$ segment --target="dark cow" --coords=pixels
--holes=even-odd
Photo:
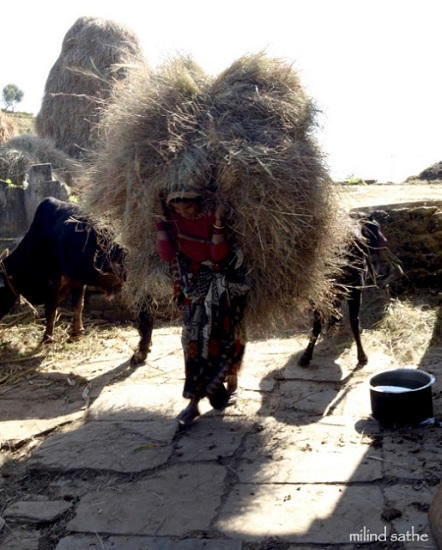
[[[108,233],[99,230],[82,214],[80,209],[76,204],[61,201],[54,198],[46,198],[38,205],[31,226],[15,250],[9,255],[0,259],[0,318],[9,312],[21,295],[33,305],[45,304],[46,327],[43,339],[44,343],[50,342],[52,338],[57,308],[62,299],[71,293],[73,314],[72,336],[77,336],[83,333],[82,316],[86,286],[93,286],[110,296],[120,292],[125,278],[125,252]],[[140,335],[139,347],[130,361],[134,365],[144,362],[149,351],[153,323],[147,305],[138,312],[138,328]]]
[[[335,285],[335,299],[332,305],[337,312],[343,300],[346,299],[348,304],[350,324],[357,348],[357,366],[361,367],[367,363],[368,359],[362,345],[359,316],[363,289],[369,276],[376,282],[376,276],[378,272],[382,254],[386,247],[387,240],[383,234],[377,221],[369,218],[361,218],[352,243],[346,255],[346,262],[342,269],[341,274]],[[322,312],[318,309],[314,309],[313,314],[314,320],[310,340],[307,347],[299,360],[299,365],[308,366],[312,358],[316,342],[322,330]],[[329,322],[333,326],[340,318],[339,314],[332,316]]]

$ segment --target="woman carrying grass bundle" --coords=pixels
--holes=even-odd
[[[244,354],[246,339],[243,322],[249,285],[246,268],[236,247],[224,224],[224,211],[220,206],[214,211],[208,208],[201,195],[187,188],[167,194],[166,201],[161,203],[159,218],[157,225],[157,251],[162,259],[172,264],[174,284],[174,298],[183,315],[182,341],[185,364],[185,380],[183,396],[191,401],[178,417],[179,424],[189,426],[200,413],[198,406],[200,400],[207,396],[213,408],[223,410],[237,387],[237,375]]]

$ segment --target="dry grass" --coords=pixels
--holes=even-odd
[[[394,358],[398,364],[418,365],[428,346],[431,339],[435,345],[438,338],[442,348],[441,334],[437,337],[434,331],[439,330],[440,318],[440,309],[430,305],[427,301],[420,299],[417,304],[409,298],[392,300],[388,305],[384,316],[369,334],[368,343],[374,342],[388,355]]]
[[[124,351],[129,359],[133,350],[127,342],[127,332],[134,333],[134,328],[129,325],[107,323],[101,320],[84,317],[85,335],[79,338],[71,339],[70,334],[72,319],[71,313],[61,307],[54,334],[54,338],[52,343],[48,345],[41,345],[41,340],[45,329],[44,312],[42,306],[38,307],[34,312],[25,304],[16,308],[14,312],[4,317],[0,322],[0,388],[3,388],[3,392],[8,391],[23,381],[29,381],[45,373],[59,370],[66,372],[71,364],[85,363],[92,362],[97,355]],[[69,377],[74,381],[76,376],[74,371]]]
[[[200,192],[204,196],[207,209],[220,202],[226,206],[228,223],[251,271],[252,287],[249,303],[249,316],[252,320],[270,322],[272,318],[306,305],[310,299],[322,304],[330,289],[329,276],[341,262],[339,257],[349,231],[349,218],[342,215],[334,187],[326,171],[322,155],[313,137],[316,114],[315,105],[305,92],[297,74],[287,62],[258,54],[242,57],[216,78],[209,77],[189,58],[174,58],[153,74],[144,67],[134,68],[124,84],[115,86],[109,109],[102,119],[102,133],[105,138],[90,175],[85,207],[109,218],[118,228],[123,244],[130,250],[129,285],[134,301],[142,301],[147,293],[157,293],[160,265],[155,245],[154,206],[159,197],[183,185]]]

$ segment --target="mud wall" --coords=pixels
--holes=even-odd
[[[433,292],[442,292],[442,203],[410,203],[384,206],[371,209],[362,209],[370,214],[380,223],[382,231],[387,239],[389,248],[399,261],[405,275],[392,283],[392,289],[397,293],[401,293],[419,288],[427,288]]]

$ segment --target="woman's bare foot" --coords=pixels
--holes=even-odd
[[[177,419],[180,425],[184,427],[191,425],[196,418],[201,415],[198,406],[198,402],[191,400],[186,408],[178,415]]]
[[[238,380],[237,375],[229,375],[226,377],[227,385],[227,390],[230,396],[236,392],[237,390],[238,384]]]

